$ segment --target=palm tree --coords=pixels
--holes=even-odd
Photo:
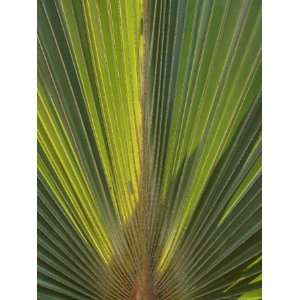
[[[179,300],[260,299],[261,275],[261,1],[256,0],[38,0],[38,299],[68,299],[86,300],[107,299]]]

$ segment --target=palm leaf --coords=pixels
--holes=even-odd
[[[257,0],[199,0],[195,1],[173,0],[112,0],[38,0],[38,299],[45,299],[233,299],[260,299],[261,275],[261,2]]]

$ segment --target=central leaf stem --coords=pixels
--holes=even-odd
[[[140,100],[141,98],[142,118],[142,143],[141,147],[142,151],[142,162],[141,169],[142,169],[140,181],[140,204],[138,212],[138,216],[139,232],[138,231],[140,245],[138,247],[140,251],[138,251],[140,255],[138,262],[136,284],[130,299],[133,300],[156,300],[153,283],[151,263],[151,254],[149,250],[149,212],[148,210],[151,199],[149,191],[150,183],[150,155],[149,151],[150,147],[149,140],[150,135],[149,132],[149,123],[147,111],[147,101],[149,101],[149,76],[148,72],[149,35],[148,4],[148,0],[143,0],[143,18],[141,22],[143,42],[142,68],[143,74],[142,78]]]

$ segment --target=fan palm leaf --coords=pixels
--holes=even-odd
[[[165,0],[161,1],[149,0],[38,0],[38,271],[38,299],[170,299],[175,300],[212,299],[260,299],[261,275],[261,0]]]

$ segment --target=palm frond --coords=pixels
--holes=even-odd
[[[261,274],[261,0],[201,0],[197,1],[169,0],[158,1],[148,0],[86,0],[38,0],[38,299],[188,299],[260,299]]]

